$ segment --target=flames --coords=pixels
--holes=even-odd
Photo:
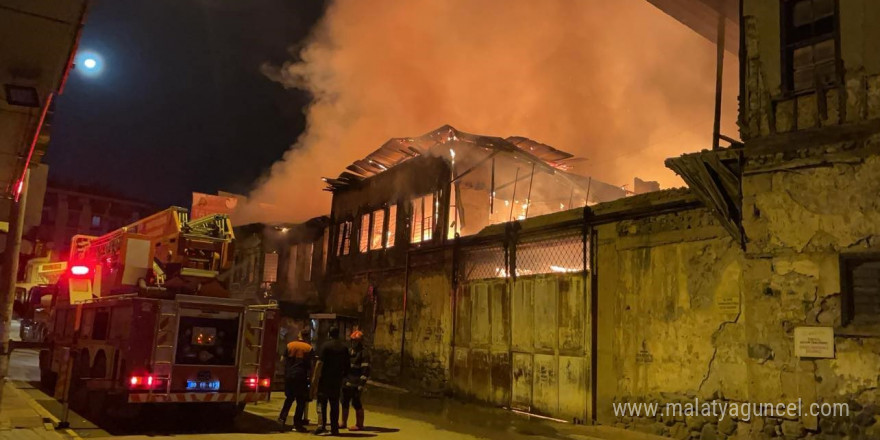
[[[294,60],[279,66],[264,66],[266,75],[285,86],[308,89],[315,98],[307,110],[308,129],[256,186],[236,221],[299,221],[329,212],[329,197],[320,178],[336,174],[392,137],[416,135],[446,123],[472,133],[502,136],[522,135],[589,159],[570,166],[574,172],[589,174],[609,183],[626,184],[636,175],[671,187],[682,184],[664,165],[662,159],[711,145],[714,90],[714,46],[643,0],[550,0],[538,2],[527,0],[338,0],[330,5],[323,20]],[[729,59],[726,78],[723,132],[735,134],[736,82],[735,60]]]

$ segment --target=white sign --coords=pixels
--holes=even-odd
[[[796,357],[807,358],[834,358],[834,332],[832,327],[796,327],[794,330],[794,349]]]

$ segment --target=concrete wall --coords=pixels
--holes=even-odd
[[[740,125],[742,138],[746,140],[799,130],[880,119],[880,27],[875,25],[880,13],[880,3],[873,0],[839,0],[839,53],[840,59],[839,84],[820,93],[812,92],[795,97],[783,90],[780,26],[781,2],[762,0],[744,0],[742,24],[746,45],[744,89],[745,95],[741,97]]]
[[[358,318],[372,350],[372,375],[376,379],[430,393],[440,393],[446,390],[450,369],[452,315],[451,310],[451,261],[432,265],[413,264],[408,277],[409,291],[405,291],[407,276],[405,269],[360,274],[330,281],[325,299],[325,311]]]
[[[688,402],[695,398],[745,400],[747,396],[747,374],[742,360],[746,355],[742,302],[743,287],[742,278],[743,254],[737,245],[704,208],[604,224],[597,227],[596,257],[598,297],[598,330],[597,413],[600,423],[611,424],[679,438],[701,435],[704,429],[712,433],[730,433],[731,426],[717,426],[718,420],[691,417],[679,419],[615,417],[612,404],[616,402]]]

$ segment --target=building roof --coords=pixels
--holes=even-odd
[[[727,52],[737,55],[739,51],[740,38],[739,19],[739,0],[646,0],[650,3],[711,42],[715,43],[717,38],[719,15],[723,15],[725,22],[725,38],[724,45]]]
[[[524,137],[517,136],[504,138],[471,134],[456,129],[448,124],[418,137],[393,138],[384,143],[381,147],[364,158],[351,164],[336,178],[324,178],[328,191],[340,190],[367,178],[372,177],[414,158],[422,156],[437,156],[448,157],[451,146],[464,144],[495,151],[508,153],[541,167],[546,171],[552,172],[569,170],[572,163],[581,160],[568,153]]]

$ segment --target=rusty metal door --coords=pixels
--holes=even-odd
[[[457,394],[500,406],[509,406],[511,384],[509,339],[510,329],[508,283],[506,279],[494,279],[466,283],[458,289],[456,301],[456,320],[453,367],[453,387]]]
[[[586,282],[582,274],[553,275],[519,277],[513,284],[513,297],[511,301],[511,335],[512,381],[511,406],[518,409],[570,421],[582,422],[587,419],[590,391],[589,380],[589,351],[588,347],[589,317]]]
[[[583,422],[588,417],[589,385],[589,317],[587,284],[583,274],[555,274],[521,277],[513,282],[506,278],[474,281],[463,284],[456,293],[456,319],[453,364],[453,388],[457,394],[489,403],[571,421]]]

